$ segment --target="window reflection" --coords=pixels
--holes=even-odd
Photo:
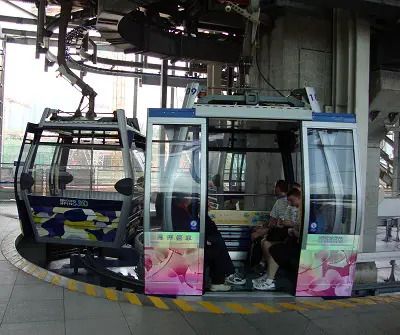
[[[150,228],[165,231],[177,231],[182,232],[199,230],[199,222],[198,218],[199,210],[200,186],[200,144],[201,126],[175,125],[155,125],[153,128],[152,145],[151,174],[150,173],[151,202],[156,211],[156,216],[150,219]]]
[[[356,228],[356,179],[353,140],[353,134],[352,130],[332,130],[310,129],[307,134],[308,138],[309,160],[310,188],[310,218],[309,233],[328,234],[355,234]]]

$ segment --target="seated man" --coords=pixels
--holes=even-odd
[[[296,221],[298,220],[299,212],[299,207],[293,206],[288,201],[288,206],[284,217],[284,221],[282,224],[287,227],[292,228],[296,226]],[[290,189],[291,189],[295,188],[301,192],[301,185],[297,183],[292,183]]]
[[[270,214],[270,219],[267,226],[261,227],[257,227],[251,235],[251,239],[253,242],[257,239],[261,239],[266,236],[269,231],[272,227],[283,227],[280,223],[285,216],[288,205],[286,194],[288,189],[287,184],[284,180],[278,180],[275,185],[275,194],[278,198],[273,207]],[[259,265],[254,268],[254,272],[263,273],[265,270],[265,261],[268,255],[264,255]],[[286,231],[282,231],[282,236],[286,237]],[[274,233],[278,233],[281,231],[276,229]],[[274,234],[275,236],[270,237],[278,237]],[[263,241],[260,245],[262,246]]]
[[[283,180],[278,180],[275,185],[274,193],[278,198],[273,207],[270,214],[270,219],[268,225],[263,227],[257,227],[254,231],[251,236],[251,240],[253,241],[261,236],[265,235],[272,226],[277,226],[279,219],[283,217],[287,207],[288,206],[286,194],[288,189],[287,183]]]
[[[281,251],[287,244],[280,243],[275,245],[269,241],[265,241],[263,247],[265,260],[267,261],[268,265],[268,270],[265,275],[253,280],[253,287],[258,290],[270,291],[275,289],[275,280],[274,282],[275,275],[278,269],[279,263],[285,263],[289,256],[290,259],[292,253],[294,249],[290,247],[286,250],[283,258],[278,258],[281,256],[275,251]],[[289,243],[291,246],[298,247],[297,241],[299,236],[299,230],[300,216],[297,210],[297,215],[293,217],[294,221],[289,223],[293,226],[288,229],[289,236],[295,235],[296,244]],[[300,191],[296,188],[292,188],[287,195],[289,204],[294,207],[299,208],[301,200],[301,195]],[[274,250],[275,258],[271,254],[270,250]],[[292,241],[292,239],[287,239],[286,242]],[[276,245],[280,245],[280,247],[275,247]],[[285,223],[285,219],[284,221],[281,223]],[[275,259],[278,261],[277,263]]]

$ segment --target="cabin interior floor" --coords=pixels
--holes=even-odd
[[[391,335],[397,334],[400,327],[399,309],[400,299],[388,299],[384,302],[377,302],[366,304],[349,303],[353,308],[316,308],[309,305],[300,306],[301,300],[290,298],[299,309],[295,310],[281,306],[278,312],[247,313],[234,310],[236,300],[230,298],[225,300],[231,303],[230,312],[227,306],[221,313],[205,312],[186,312],[170,306],[163,308],[144,306],[135,306],[129,303],[113,301],[76,292],[40,280],[16,268],[0,252],[0,334],[39,335],[114,334],[124,335],[137,334],[226,334],[230,335],[239,334],[299,335],[350,334],[376,334]],[[20,228],[14,203],[0,203],[0,236],[2,240]],[[311,301],[329,306],[325,303],[315,299]],[[265,299],[264,304],[270,304],[272,299]]]

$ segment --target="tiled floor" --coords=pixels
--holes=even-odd
[[[355,309],[312,310],[297,312],[267,313],[248,315],[233,314],[221,315],[206,313],[187,313],[176,311],[166,311],[150,307],[136,306],[88,296],[46,283],[26,274],[12,266],[0,255],[0,335],[47,335],[66,335],[94,334],[98,335],[163,334],[217,334],[242,335],[265,334],[294,335],[301,334],[314,335],[377,334],[396,335],[400,333],[400,301],[389,304],[378,304]],[[0,206],[0,239],[19,226],[15,218],[2,216]]]

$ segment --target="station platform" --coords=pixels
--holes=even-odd
[[[294,297],[259,298],[255,296],[227,301],[217,297],[205,297],[201,299],[185,298],[176,299],[152,297],[104,288],[63,277],[33,264],[21,257],[15,247],[15,241],[19,234],[19,224],[16,210],[13,203],[2,203],[0,207],[0,236],[1,244],[0,267],[0,334],[86,334],[209,334],[316,334],[399,334],[400,325],[400,299],[400,295],[324,301],[318,298],[299,299]]]

